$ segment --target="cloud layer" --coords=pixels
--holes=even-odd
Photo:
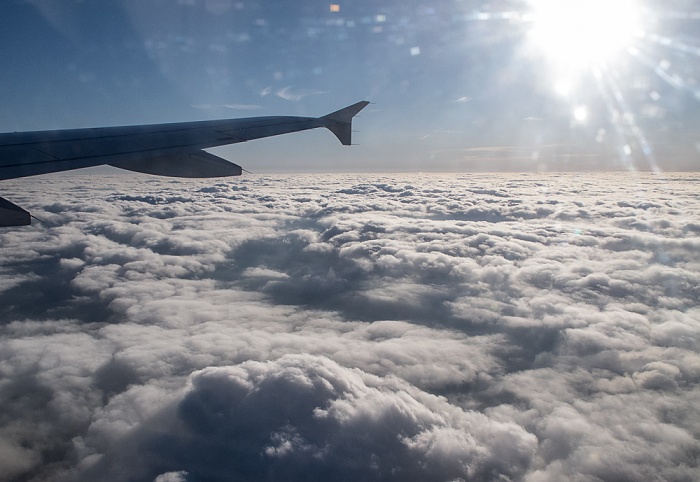
[[[622,480],[693,480],[699,477],[700,331],[700,200],[693,175],[578,175],[364,176],[360,175],[252,177],[217,183],[123,176],[52,177],[3,183],[3,195],[38,215],[46,224],[0,232],[0,373],[0,480],[328,480]]]

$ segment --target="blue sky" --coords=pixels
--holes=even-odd
[[[0,86],[0,132],[270,115],[321,115],[359,100],[373,101],[356,123],[358,148],[344,149],[326,132],[314,131],[219,149],[215,152],[251,170],[388,170],[426,171],[655,169],[662,170],[696,170],[700,165],[700,39],[697,34],[700,15],[689,1],[665,2],[663,9],[643,0],[621,0],[611,7],[603,2],[532,0],[491,2],[459,0],[437,2],[355,0],[350,2],[201,0],[95,1],[7,0],[0,21]]]

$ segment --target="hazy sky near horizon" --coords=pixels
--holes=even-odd
[[[5,0],[0,17],[0,131],[21,131],[269,115],[321,115],[359,100],[373,101],[356,122],[358,148],[343,149],[328,132],[315,131],[217,149],[218,153],[251,170],[397,170],[420,171],[633,169],[696,170],[700,165],[700,28],[700,9],[691,1],[675,0],[662,3],[639,0],[554,2],[550,0],[495,1],[450,0],[441,2],[353,0],[349,2],[221,0],[65,0]]]

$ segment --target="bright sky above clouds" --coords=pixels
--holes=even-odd
[[[662,3],[641,0],[599,1],[510,0],[496,2],[449,0],[443,2],[354,0],[349,2],[208,0],[149,1],[134,0],[94,1],[6,0],[0,20],[0,86],[0,131],[153,123],[264,115],[321,115],[362,99],[374,102],[356,122],[356,148],[342,149],[328,132],[315,131],[216,150],[249,170],[399,170],[420,171],[633,169],[694,170],[700,166],[700,37],[700,9],[692,2],[677,0]]]

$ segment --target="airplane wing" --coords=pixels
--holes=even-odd
[[[362,101],[322,117],[276,116],[136,126],[92,128],[33,132],[19,132],[0,134],[0,180],[4,180],[75,169],[107,164],[132,171],[165,176],[186,177],[213,177],[241,175],[241,167],[202,150],[207,148],[322,127],[329,129],[344,145],[351,145],[352,118],[369,103]],[[32,217],[27,211],[0,197],[0,226],[29,225]]]

